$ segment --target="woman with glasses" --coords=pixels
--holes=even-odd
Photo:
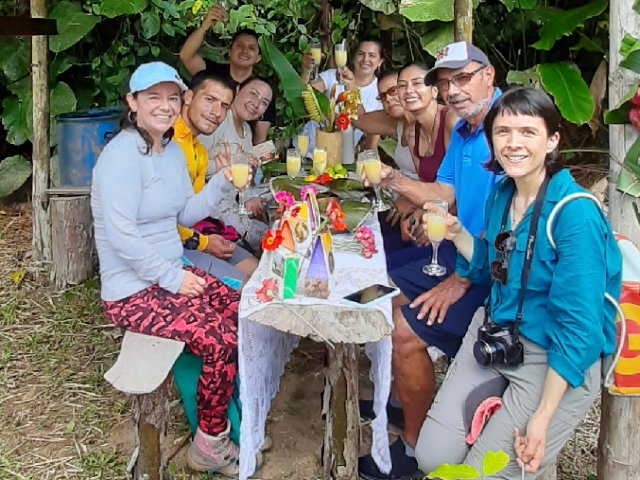
[[[474,283],[490,286],[491,291],[484,318],[477,316],[471,324],[460,349],[422,427],[415,451],[420,470],[428,473],[444,463],[464,463],[482,471],[482,460],[487,451],[505,451],[511,459],[507,467],[490,479],[522,478],[533,479],[536,472],[552,462],[599,394],[602,360],[614,351],[616,340],[615,310],[605,299],[605,293],[617,299],[621,288],[621,258],[613,233],[602,211],[589,199],[581,198],[570,201],[559,209],[551,225],[552,244],[545,233],[551,212],[561,200],[574,193],[584,192],[561,166],[559,151],[561,117],[549,97],[541,90],[518,88],[502,94],[482,123],[493,155],[485,167],[492,172],[506,175],[489,196],[485,209],[485,233],[483,238],[472,237],[452,215],[446,219],[447,235],[459,251],[458,272]],[[478,407],[488,401],[498,410],[484,425]]]

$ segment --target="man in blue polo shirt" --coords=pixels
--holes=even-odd
[[[443,277],[428,276],[422,272],[422,267],[431,262],[431,246],[416,249],[416,260],[389,273],[390,277],[403,293],[394,299],[393,366],[394,385],[393,392],[402,405],[402,411],[392,406],[386,407],[390,418],[403,418],[402,434],[391,446],[392,471],[387,474],[380,471],[370,456],[359,458],[359,475],[366,480],[423,478],[424,474],[419,471],[413,452],[420,430],[435,393],[435,376],[433,364],[426,347],[435,346],[451,358],[456,354],[475,312],[484,302],[489,292],[489,288],[473,285],[455,271],[457,253],[452,243],[445,241],[439,247],[438,263],[448,269]],[[484,228],[484,204],[498,177],[484,169],[484,165],[491,157],[481,124],[486,113],[501,91],[494,86],[495,71],[484,53],[466,42],[457,42],[448,45],[440,52],[434,65],[425,78],[425,84],[437,85],[440,94],[449,107],[460,117],[452,133],[450,143],[435,183],[427,184],[409,179],[390,167],[383,167],[383,186],[394,190],[420,208],[429,200],[446,200],[451,208],[456,207],[458,217],[465,228],[474,235],[480,236]]]

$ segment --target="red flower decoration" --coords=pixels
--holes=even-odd
[[[313,182],[313,183],[317,183],[323,185],[331,181],[332,179],[330,175],[326,173],[321,174],[323,175],[317,177]]]
[[[341,221],[344,220],[344,214],[340,206],[336,202],[330,201],[327,206],[326,213],[329,219],[332,223],[332,228],[337,231],[342,231],[346,230],[346,224]]]
[[[346,130],[348,127],[350,122],[349,117],[344,113],[342,113],[337,117],[336,121],[337,127],[340,130]]]
[[[275,231],[268,230],[265,236],[262,241],[262,249],[268,251],[272,251],[276,250],[283,240],[282,233],[280,230]]]
[[[299,215],[300,211],[300,207],[298,206],[291,209],[290,214],[291,218],[295,218]]]
[[[263,283],[261,288],[256,291],[257,300],[260,302],[268,302],[272,300],[276,295],[278,288],[278,283],[276,279],[266,279]]]

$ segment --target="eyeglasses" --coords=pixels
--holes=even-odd
[[[398,91],[398,86],[394,86],[389,88],[386,92],[382,92],[376,97],[378,101],[385,101],[387,97],[388,96],[393,96],[397,95]]]
[[[471,72],[465,72],[458,74],[454,76],[450,79],[441,79],[436,81],[436,85],[440,92],[448,91],[450,83],[453,83],[458,88],[466,86],[472,79],[475,74],[487,67],[485,65]]]
[[[509,252],[515,248],[516,239],[511,230],[506,232],[502,232],[496,236],[494,246],[498,254],[495,260],[491,263],[490,272],[493,279],[503,284],[506,284],[508,276],[508,270]]]

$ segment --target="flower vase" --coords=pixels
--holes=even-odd
[[[340,164],[342,163],[342,132],[338,131],[329,133],[317,128],[316,131],[315,146],[325,148],[327,152],[327,167]]]
[[[352,125],[350,123],[346,129],[342,131],[342,164],[346,165],[355,163],[355,133]]]

